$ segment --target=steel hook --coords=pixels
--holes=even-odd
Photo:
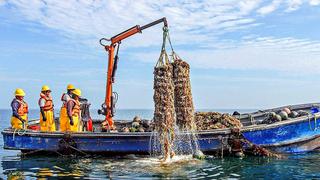
[[[107,46],[107,41],[111,41],[111,39],[103,38],[102,37],[99,41],[100,45],[105,46],[103,47]]]

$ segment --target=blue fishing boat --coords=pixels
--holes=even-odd
[[[49,132],[42,132],[34,130],[15,130],[11,128],[6,128],[2,132],[4,143],[4,149],[15,150],[20,150],[25,153],[43,152],[60,153],[68,152],[70,150],[85,154],[102,154],[106,155],[115,154],[149,154],[151,150],[154,133],[150,132],[83,132],[75,133]],[[241,134],[249,141],[254,144],[279,153],[300,153],[314,151],[320,147],[320,114],[318,110],[320,103],[285,106],[293,111],[301,111],[306,112],[300,116],[267,124],[265,120],[270,117],[270,112],[280,112],[285,107],[256,111],[258,112],[234,115],[242,122],[243,126],[240,130]],[[205,153],[214,153],[228,149],[226,143],[232,136],[232,129],[226,128],[224,129],[217,129],[197,132],[198,143],[201,150]],[[187,132],[181,132],[181,134],[186,136]],[[127,122],[117,122],[119,125]]]

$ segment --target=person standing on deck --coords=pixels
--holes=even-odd
[[[12,128],[19,129],[25,129],[27,128],[28,116],[28,105],[24,100],[25,93],[22,89],[18,88],[15,92],[15,97],[11,103],[12,113],[11,122]]]
[[[79,132],[80,130],[79,125],[79,120],[81,111],[80,108],[80,104],[79,99],[81,95],[81,90],[79,89],[74,89],[76,90],[72,91],[72,97],[67,103],[67,107],[66,105],[68,117],[69,118],[69,122],[67,127],[67,131],[75,132]]]
[[[67,93],[63,93],[62,98],[61,96],[61,100],[63,103],[60,112],[60,130],[61,132],[65,132],[69,123],[69,118],[67,114],[67,102],[71,99],[72,93],[75,89],[75,87],[71,84],[70,83],[67,87]]]
[[[40,109],[40,130],[43,131],[47,131],[51,132],[56,131],[54,116],[54,107],[51,95],[51,91],[49,87],[46,85],[44,86],[43,86],[40,94],[40,98],[38,102]]]

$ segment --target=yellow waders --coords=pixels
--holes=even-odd
[[[79,129],[80,122],[79,124],[80,108],[80,102],[77,100],[71,99],[68,101],[73,101],[74,105],[72,111],[73,125],[70,125],[70,122],[69,117],[67,123],[68,121],[67,131],[76,132],[80,132],[80,127]],[[67,107],[69,104],[70,103],[67,103]]]
[[[73,117],[73,125],[70,125],[70,120],[68,123],[70,128],[69,131],[74,132],[79,132],[79,117],[76,115],[71,116]]]
[[[51,132],[56,131],[55,123],[54,118],[53,111],[51,110],[47,111],[44,111],[44,114],[46,118],[46,121],[43,121],[43,118],[41,112],[40,115],[40,130],[42,131],[46,131]]]
[[[27,114],[23,115],[21,115],[21,119],[22,118],[25,120],[27,120],[23,123],[17,118],[13,116],[11,118],[11,124],[12,128],[19,129],[26,129],[28,124],[27,118]]]
[[[63,132],[67,131],[69,129],[70,131],[70,127],[69,127],[70,125],[69,120],[70,122],[68,115],[67,116],[67,111],[66,107],[62,107],[60,111],[60,119],[59,117],[60,123],[60,131]]]
[[[60,131],[63,132],[69,131],[74,132],[79,132],[78,128],[79,124],[79,117],[77,115],[73,115],[73,126],[70,125],[70,120],[67,114],[67,111],[65,107],[62,107],[60,113]]]

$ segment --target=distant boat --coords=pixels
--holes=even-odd
[[[25,153],[47,152],[62,153],[71,150],[86,154],[100,154],[109,155],[114,154],[118,155],[123,154],[150,154],[152,132],[84,132],[76,133],[46,132],[42,132],[31,130],[25,130],[15,131],[11,128],[7,128],[2,131],[4,142],[4,149],[15,150],[20,150]],[[277,112],[285,107],[282,107],[245,114],[237,115],[244,126],[240,130],[246,139],[255,144],[261,146],[279,153],[300,153],[313,151],[320,147],[320,113],[313,110],[320,107],[319,103],[285,106],[295,111],[302,110],[308,112],[304,115],[296,118],[290,118],[286,120],[269,124],[260,123],[267,117],[270,112]],[[225,129],[218,129],[198,132],[198,142],[201,150],[205,153],[215,153],[220,151],[225,148],[224,140],[229,138],[231,133],[231,129],[227,128]],[[121,124],[126,122],[117,122]]]

